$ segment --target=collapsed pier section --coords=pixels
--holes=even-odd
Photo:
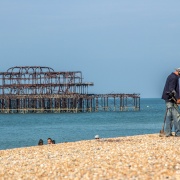
[[[55,72],[52,68],[48,67],[34,66],[17,66],[8,69],[7,72],[0,72],[0,113],[50,113],[73,112],[88,112],[111,111],[140,111],[140,95],[138,94],[89,94],[88,91],[89,86],[95,85],[91,82],[82,82],[82,75],[81,71]]]

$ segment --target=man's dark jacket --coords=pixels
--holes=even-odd
[[[169,99],[169,97],[167,93],[168,92],[172,92],[174,89],[176,92],[176,99],[179,99],[179,76],[174,73],[171,73],[167,78],[163,92],[162,96],[162,100],[163,99],[168,102],[168,101],[171,102]]]

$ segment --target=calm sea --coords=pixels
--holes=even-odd
[[[43,139],[45,144],[47,144],[47,138],[50,137],[56,141],[56,143],[69,142],[92,139],[98,134],[101,138],[105,138],[125,136],[144,134],[159,133],[163,123],[165,110],[165,105],[163,99],[157,99],[141,98],[141,110],[138,112],[105,112],[83,113],[72,113],[50,114],[0,114],[0,149],[7,149],[21,147],[36,146],[40,138]]]

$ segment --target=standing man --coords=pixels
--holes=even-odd
[[[174,71],[176,72],[171,73],[167,78],[164,88],[162,96],[162,99],[164,99],[166,104],[167,112],[167,116],[165,130],[166,137],[168,137],[172,135],[172,127],[174,123],[175,136],[180,136],[180,121],[178,121],[178,113],[177,108],[178,108],[177,104],[176,99],[179,99],[179,84],[180,68],[178,68]]]

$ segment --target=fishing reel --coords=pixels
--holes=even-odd
[[[174,102],[177,103],[177,98],[176,100],[175,93],[176,95],[175,91],[170,91],[172,92],[167,92],[165,93],[169,96],[168,97],[169,100]]]

